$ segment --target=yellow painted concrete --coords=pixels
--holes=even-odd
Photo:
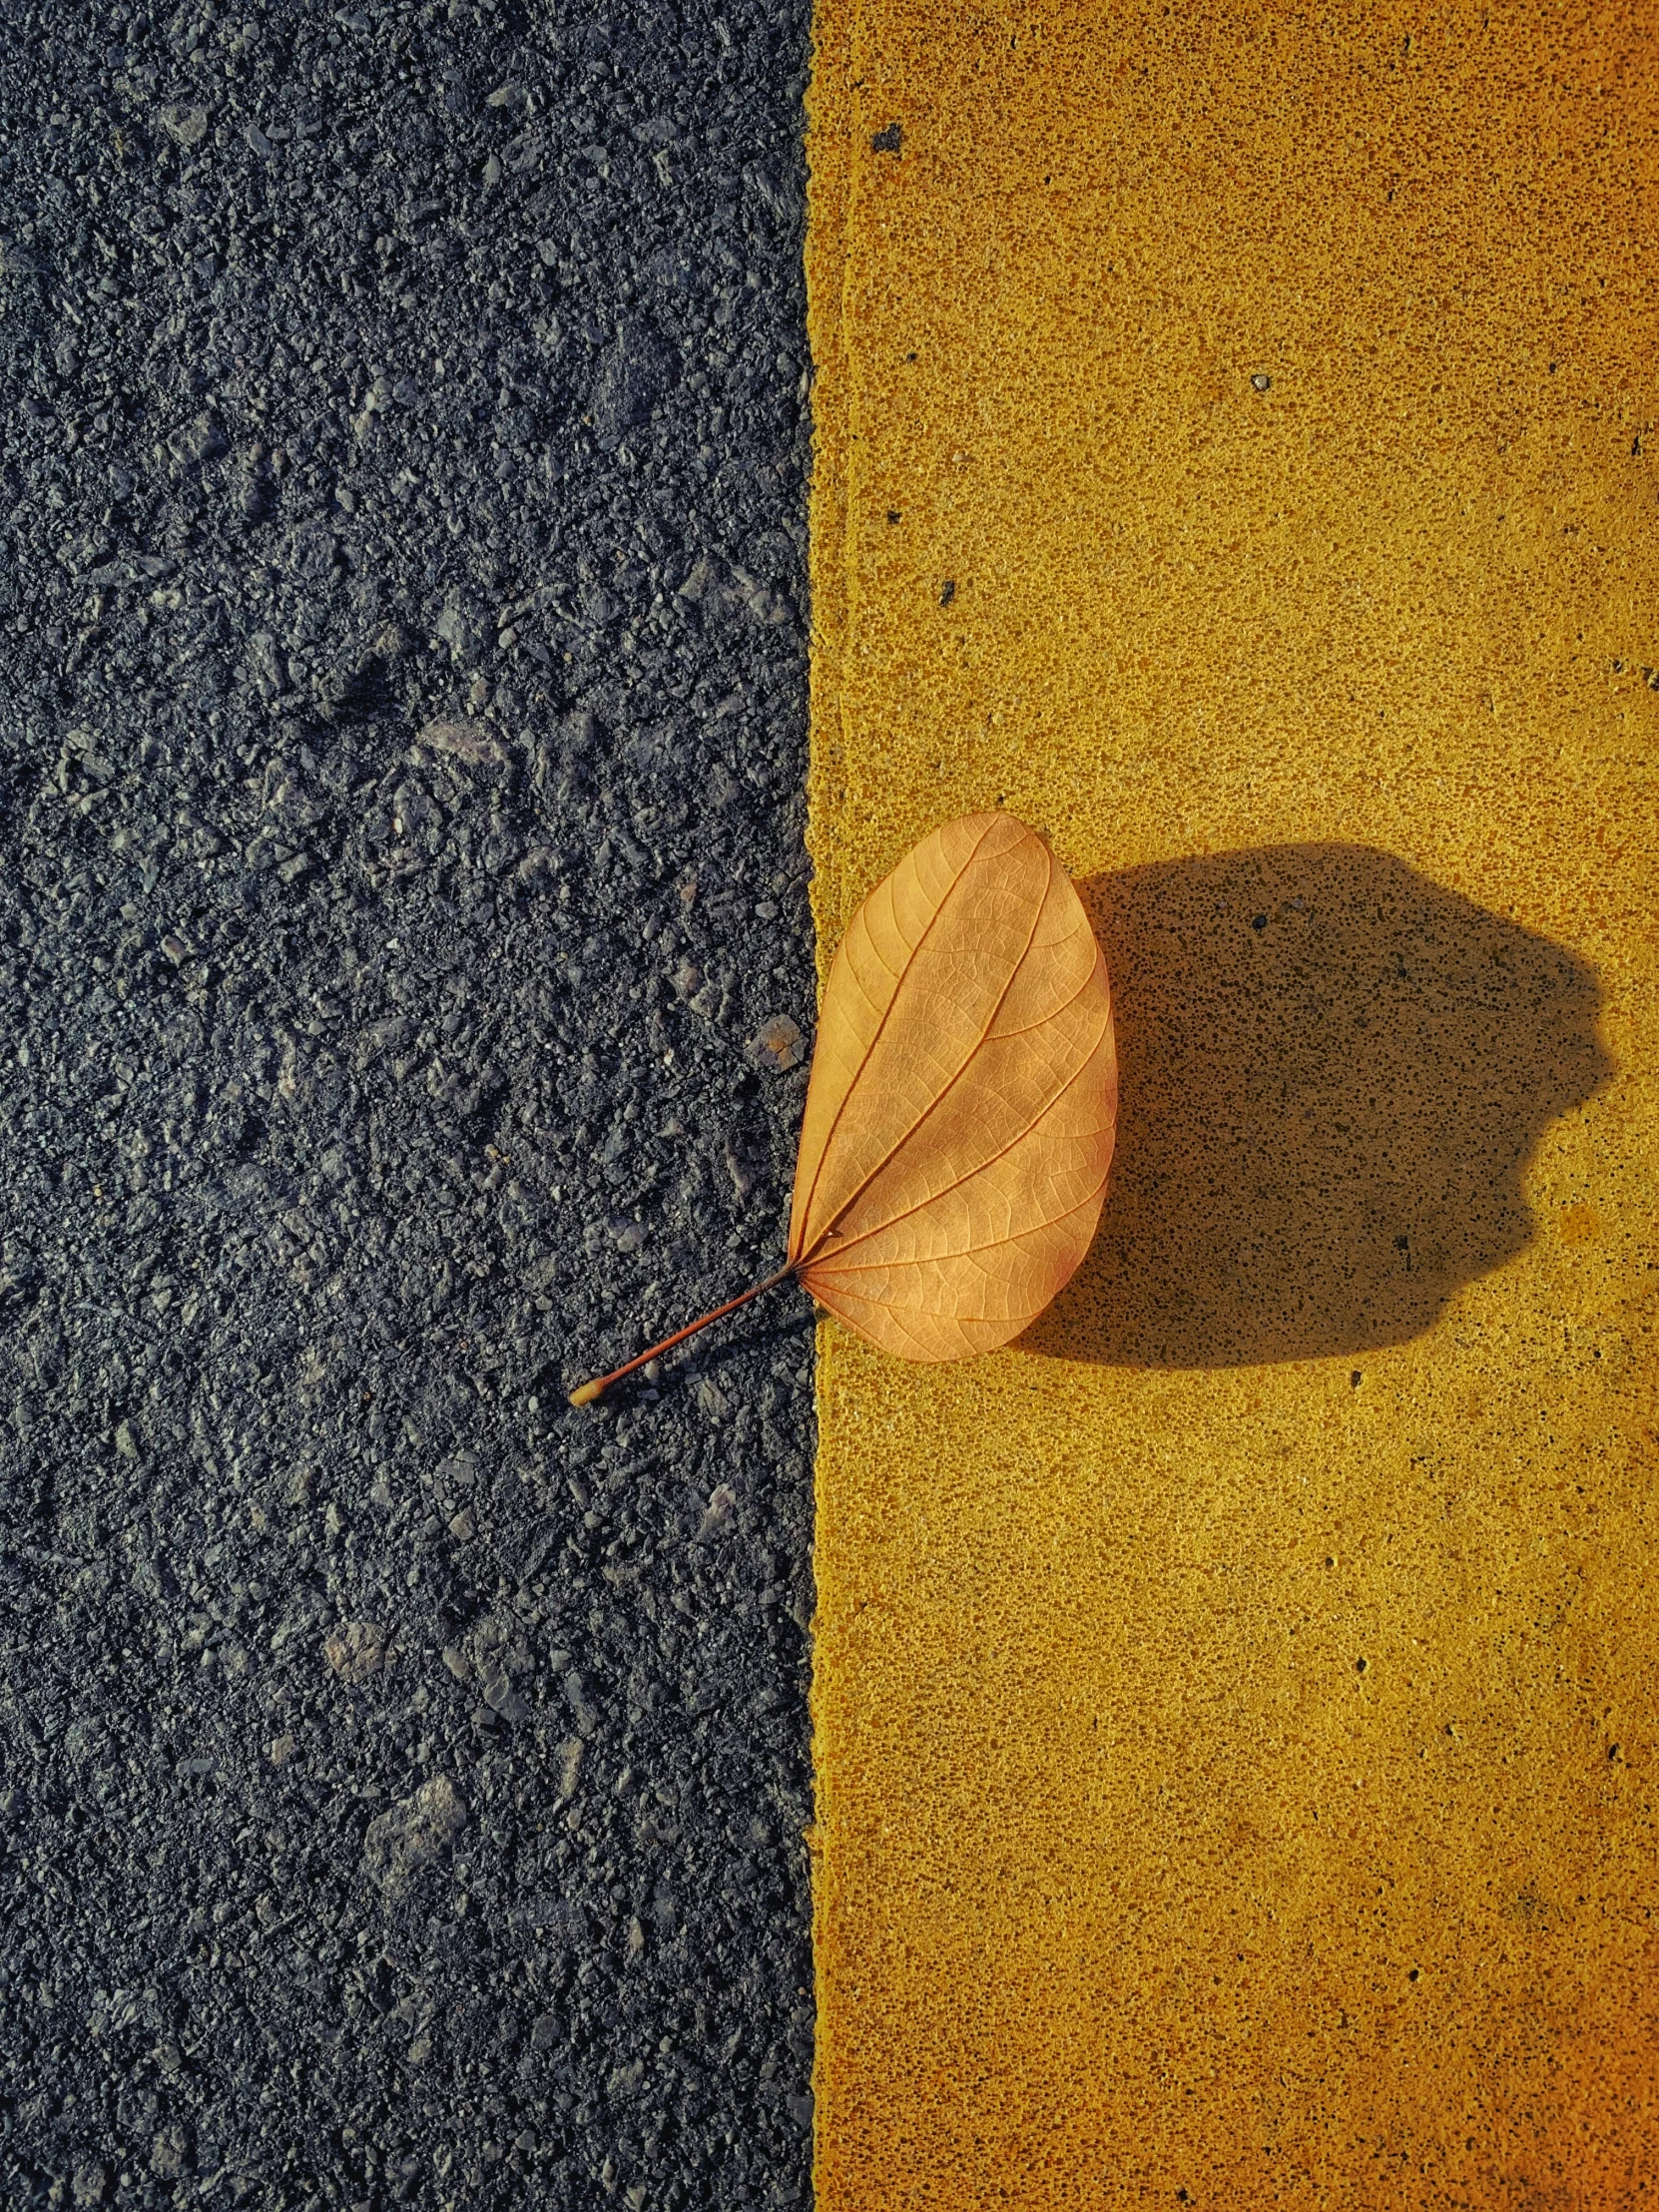
[[[1124,1071],[1120,1157],[1100,1239],[1080,1278],[1023,1347],[947,1370],[898,1366],[830,1327],[822,1341],[816,1681],[819,2200],[824,2212],[1196,2204],[1588,2211],[1650,2203],[1659,2187],[1652,1292],[1659,1185],[1655,752],[1659,721],[1659,54],[1644,6],[1024,7],[824,0],[813,111],[812,321],[818,372],[813,828],[823,947],[907,843],[943,818],[1000,801],[1045,831],[1081,882],[1114,970]]]

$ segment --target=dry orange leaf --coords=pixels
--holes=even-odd
[[[783,1271],[572,1397],[588,1403],[610,1382],[791,1274],[825,1307],[884,1351],[923,1362],[964,1358],[1008,1343],[1050,1302],[1084,1257],[1101,1213],[1116,1127],[1117,1071],[1106,965],[1075,889],[1042,840],[1009,814],[962,817],[925,836],[859,906],[838,947],[825,991],[798,1158],[787,1261]]]
[[[967,1357],[1006,1344],[1050,1302],[1084,1257],[1101,1213],[1114,1138],[1118,1081],[1106,964],[1074,887],[1041,838],[1007,814],[983,814],[956,820],[923,838],[861,904],[839,944],[825,991],[796,1176],[789,1249],[791,1268],[815,1299],[885,1351],[925,1362]]]

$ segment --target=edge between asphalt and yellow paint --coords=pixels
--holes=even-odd
[[[1102,1235],[1078,1282],[1026,1345],[958,1368],[906,1369],[821,1331],[816,1691],[817,2197],[824,2212],[1027,2206],[1614,2207],[1648,2202],[1659,2167],[1659,1960],[1654,1916],[1653,1283],[1659,533],[1659,101],[1654,34],[1639,7],[1060,8],[829,0],[817,10],[808,271],[815,385],[811,830],[822,963],[861,893],[938,820],[1000,802],[1043,830],[1082,884],[1114,969],[1125,1080],[1120,1156]]]

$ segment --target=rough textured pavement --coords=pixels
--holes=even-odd
[[[809,2191],[808,1665],[812,1339],[805,1302],[782,1294],[613,1406],[572,1414],[563,1390],[777,1264],[813,998],[804,846],[806,370],[800,273],[806,8],[463,5],[155,9],[13,7],[0,74],[0,987],[4,1534],[0,2193],[8,2205],[719,2207],[803,2203]]]

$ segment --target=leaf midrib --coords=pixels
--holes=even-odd
[[[865,1073],[871,1057],[884,1032],[917,956],[979,853],[998,818],[993,817],[956,872],[916,942],[904,967],[897,972],[893,992],[879,1017],[854,1074],[844,1090],[824,1140],[802,1211],[803,1227],[809,1221],[825,1168],[846,1108]],[[811,1250],[804,1250],[793,1263],[799,1268],[808,1264],[827,1236],[833,1233],[834,1222],[828,1224]],[[847,1210],[843,1205],[837,1220]]]
[[[1104,1023],[1088,1053],[1080,1064],[1050,1096],[1030,1119],[1000,1148],[975,1166],[946,1189],[958,1188],[995,1166],[1028,1138],[1046,1116],[1087,1073],[1106,1031]],[[935,1192],[864,1230],[848,1240],[831,1258],[833,1266],[840,1267],[843,1254],[854,1250],[874,1237],[885,1233],[900,1222],[925,1211],[946,1193]],[[1048,1227],[1079,1209],[1074,1206],[1044,1222],[1035,1223],[1034,1228]],[[1004,1238],[983,1246],[967,1247],[967,1251],[996,1249],[996,1245],[1014,1242],[1017,1238]],[[922,1264],[907,1262],[865,1263],[862,1266]],[[824,1258],[822,1238],[813,1255],[813,1259]],[[1096,968],[1091,970],[1091,980],[1101,964],[1098,953]],[[1103,1190],[1108,1177],[1103,1176],[1098,1189]],[[943,1257],[958,1258],[963,1254],[951,1254]],[[833,1233],[832,1228],[825,1232],[826,1237]],[[812,1261],[803,1261],[802,1266],[812,1265]],[[838,1218],[844,1218],[844,1208]]]
[[[1047,845],[1042,846],[1048,869],[1043,890],[1035,901],[1026,943],[1011,967],[981,1030],[952,1074],[905,1130],[898,1135],[855,1187],[810,1249],[804,1252],[796,1263],[798,1270],[809,1267],[846,1214],[940,1105],[968,1070],[990,1032],[1014,982],[1029,956],[1054,879],[1055,861]],[[808,1213],[840,1118],[866,1069],[924,943],[971,866],[990,830],[989,826],[963,864],[916,943],[854,1077],[842,1099],[824,1147],[809,1199]]]

